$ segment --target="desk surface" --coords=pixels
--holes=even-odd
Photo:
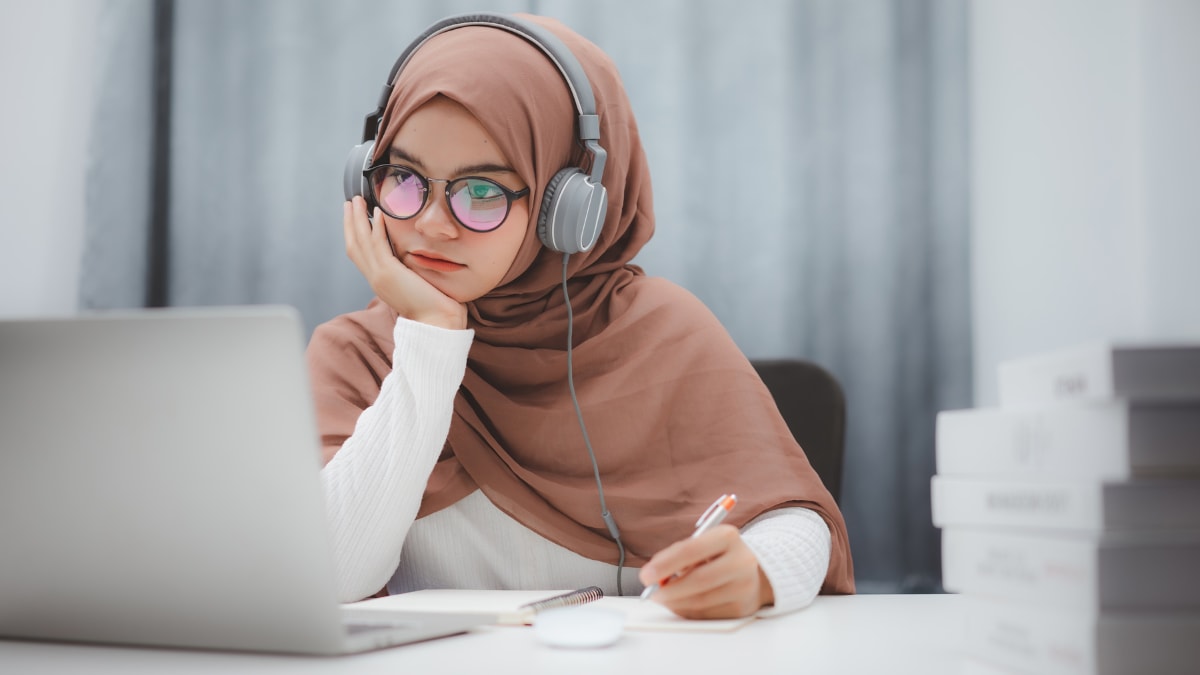
[[[960,650],[961,602],[956,595],[862,595],[818,598],[809,608],[788,615],[756,621],[732,633],[669,633],[627,631],[615,645],[600,649],[572,650],[552,648],[538,643],[531,628],[487,627],[468,634],[347,657],[301,657],[78,645],[0,640],[0,671],[8,673],[120,673],[124,674],[257,673],[303,674],[506,673],[723,673],[907,673],[929,675],[966,673],[969,666]]]

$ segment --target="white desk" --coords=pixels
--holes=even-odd
[[[0,672],[27,675],[49,673],[145,674],[240,673],[399,675],[433,673],[539,674],[718,673],[722,675],[781,673],[873,673],[933,675],[968,672],[969,665],[959,649],[962,620],[960,597],[952,595],[863,595],[819,598],[808,609],[781,617],[759,620],[732,633],[676,633],[627,631],[615,645],[603,649],[565,650],[545,646],[537,642],[531,628],[489,627],[468,634],[348,657],[301,657],[74,645],[0,640]]]

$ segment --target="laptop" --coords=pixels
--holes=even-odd
[[[489,616],[422,613],[388,615],[387,620],[355,621],[336,600],[334,569],[320,478],[319,447],[304,355],[305,335],[298,313],[287,306],[109,311],[70,318],[0,320],[0,637],[287,653],[342,654],[454,635],[489,621]]]

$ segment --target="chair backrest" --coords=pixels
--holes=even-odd
[[[845,399],[841,386],[833,375],[817,364],[802,360],[782,359],[778,360],[753,360],[752,364],[771,393],[793,436],[804,450],[811,464],[835,500],[839,503],[845,439]]]

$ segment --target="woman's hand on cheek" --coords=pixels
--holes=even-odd
[[[718,526],[700,536],[679,541],[657,553],[640,571],[639,578],[646,587],[656,582],[662,584],[651,598],[680,616],[690,619],[711,619],[747,616],[774,601],[773,591],[752,550],[743,541],[737,528],[728,524]],[[673,573],[682,575],[672,578]]]
[[[462,329],[466,327],[467,314],[465,305],[446,295],[403,264],[394,254],[384,226],[382,213],[376,208],[375,226],[368,217],[365,200],[357,195],[353,200],[344,204],[344,234],[347,254],[366,279],[377,296],[403,317],[428,324],[450,329]]]

